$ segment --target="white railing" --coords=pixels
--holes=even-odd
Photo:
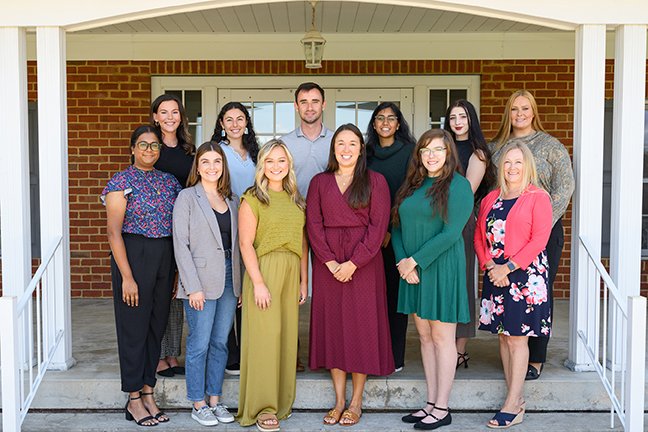
[[[643,431],[645,377],[646,297],[625,296],[617,288],[600,261],[596,260],[591,253],[591,248],[586,240],[580,236],[579,242],[588,254],[587,274],[589,278],[587,294],[588,314],[593,312],[594,316],[588,316],[587,321],[592,324],[585,330],[579,330],[578,333],[611,401],[610,428],[614,427],[615,413],[625,431]]]
[[[62,237],[51,244],[39,267],[26,290],[20,297],[3,295],[0,299],[0,313],[2,329],[0,337],[2,400],[2,424],[4,432],[19,432],[21,426],[60,341],[64,331],[56,328],[56,309],[54,305],[54,286],[56,262],[62,258],[61,248]]]

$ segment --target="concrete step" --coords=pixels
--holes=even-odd
[[[22,431],[33,432],[65,431],[67,432],[130,431],[143,430],[132,422],[126,422],[122,412],[101,412],[85,413],[71,412],[59,413],[35,412],[27,415]],[[574,432],[605,432],[622,430],[618,421],[615,422],[615,428],[610,428],[610,413],[529,413],[525,414],[524,422],[514,427],[515,432],[531,431]],[[322,421],[324,412],[310,412],[295,412],[291,418],[281,423],[281,430],[286,432],[299,431],[345,431],[362,432],[391,431],[413,431],[412,425],[405,424],[400,421],[401,412],[379,413],[368,412],[363,415],[359,424],[351,428],[337,426],[323,426]],[[453,412],[453,421],[451,425],[438,429],[445,432],[460,431],[481,431],[492,430],[486,427],[486,423],[492,416],[493,412]],[[155,428],[155,432],[172,431],[194,431],[204,429],[190,418],[188,409],[176,412],[167,412],[172,420]],[[212,430],[223,431],[249,431],[255,428],[242,428],[237,423],[227,424],[220,424]]]
[[[126,395],[121,393],[112,304],[110,299],[76,299],[72,301],[73,354],[77,362],[69,371],[48,371],[32,405],[33,409],[75,410],[118,409],[125,403]],[[553,335],[549,348],[548,361],[540,379],[525,383],[525,394],[528,409],[540,411],[608,411],[611,405],[597,375],[593,372],[574,373],[564,367],[563,363],[567,357],[567,302],[557,300]],[[454,409],[473,411],[498,409],[505,398],[505,384],[498,352],[497,337],[478,331],[478,336],[470,341],[468,347],[471,357],[469,369],[458,369],[449,405]],[[386,410],[408,410],[419,406],[426,400],[425,385],[416,330],[410,324],[405,369],[388,377],[370,377],[367,383],[364,402],[367,409]],[[316,410],[327,410],[333,405],[334,396],[329,375],[326,371],[309,371],[298,374],[295,409]],[[161,378],[156,387],[156,396],[163,409],[182,409],[188,406],[184,377]],[[227,376],[224,383],[223,396],[224,402],[234,408],[238,403],[238,378]],[[308,349],[308,307],[305,305],[300,321],[301,358],[306,361]]]

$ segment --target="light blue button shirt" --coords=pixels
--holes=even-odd
[[[306,137],[299,127],[290,133],[280,138],[285,143],[292,155],[294,162],[295,173],[297,178],[298,188],[303,197],[306,197],[309,185],[311,180],[315,175],[324,171],[328,163],[329,153],[331,143],[334,133],[323,125],[319,136],[313,141]]]
[[[249,153],[244,160],[226,141],[222,141],[219,143],[225,154],[229,170],[232,191],[240,198],[246,190],[254,184],[255,170],[255,165],[249,155]]]

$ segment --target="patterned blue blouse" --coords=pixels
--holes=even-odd
[[[132,166],[114,175],[103,190],[101,196],[101,200],[105,205],[105,197],[108,193],[122,190],[127,201],[122,230],[123,233],[139,234],[151,238],[168,237],[172,235],[172,214],[175,200],[182,187],[173,175],[154,169],[150,171],[143,171]]]

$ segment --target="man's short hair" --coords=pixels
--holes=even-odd
[[[300,92],[305,91],[307,92],[314,89],[317,89],[320,93],[322,97],[322,102],[324,102],[325,98],[325,93],[321,86],[314,82],[306,82],[299,85],[295,92],[295,102],[298,103],[298,96]]]

